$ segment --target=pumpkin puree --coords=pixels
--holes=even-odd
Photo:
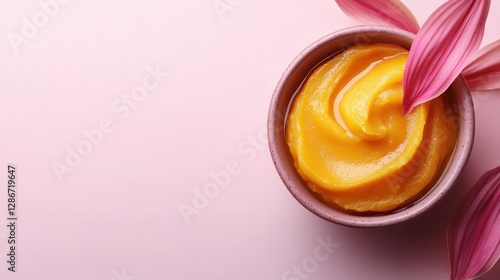
[[[290,108],[286,125],[286,139],[297,170],[309,187],[330,205],[349,211],[362,212],[385,212],[400,208],[418,199],[436,181],[455,147],[457,128],[456,118],[447,117],[447,99],[444,95],[416,107],[407,115],[402,114],[402,83],[404,70],[408,56],[408,50],[395,45],[374,44],[351,47],[320,65],[312,72],[299,90]]]

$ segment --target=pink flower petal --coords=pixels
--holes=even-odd
[[[420,27],[415,17],[409,9],[399,0],[335,0],[344,13],[353,18],[365,24],[371,24],[389,26],[405,30],[416,34]]]
[[[466,67],[462,73],[467,82],[468,85],[471,90],[491,90],[500,89],[500,39],[483,48],[479,52],[470,64]]]
[[[451,280],[462,280],[471,279],[477,277],[491,269],[500,257],[500,166],[485,173],[465,196],[463,201],[456,208],[448,228],[448,248],[451,266]]]
[[[437,97],[445,91],[462,71],[471,57],[478,49],[483,38],[485,22],[488,15],[491,0],[449,0],[435,11],[426,22],[415,38],[411,48],[403,79],[404,96],[403,101],[403,112],[408,113],[416,106]]]

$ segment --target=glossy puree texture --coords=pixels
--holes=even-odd
[[[330,205],[349,211],[374,213],[394,210],[409,204],[422,196],[438,178],[455,147],[457,128],[456,118],[450,115],[445,95],[417,107],[408,115],[402,114],[402,84],[403,74],[408,55],[408,50],[395,45],[373,44],[352,47],[319,65],[309,76],[296,95],[290,108],[286,125],[286,139],[297,170],[310,188]]]

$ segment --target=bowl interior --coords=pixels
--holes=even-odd
[[[345,29],[322,38],[307,48],[292,62],[284,73],[276,88],[270,105],[268,121],[268,136],[270,152],[279,175],[287,188],[300,204],[315,214],[329,221],[339,224],[355,227],[379,227],[397,224],[413,218],[421,214],[434,205],[451,187],[465,166],[472,148],[474,132],[474,111],[471,97],[464,79],[460,75],[453,83],[450,88],[452,106],[457,113],[459,125],[456,148],[441,177],[429,191],[416,202],[401,210],[384,214],[369,216],[360,216],[340,211],[326,204],[311,191],[294,167],[293,160],[285,140],[285,124],[289,107],[294,96],[311,71],[324,60],[344,50],[352,45],[382,43],[399,45],[405,48],[410,49],[414,35],[404,31],[382,27],[365,26]]]

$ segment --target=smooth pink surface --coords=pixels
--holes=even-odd
[[[267,112],[272,93],[282,73],[301,50],[326,34],[355,24],[341,12],[333,0],[304,1],[300,0],[259,1],[229,0],[61,1],[58,12],[15,52],[9,40],[8,33],[22,34],[23,16],[30,20],[42,10],[38,1],[0,1],[0,87],[2,91],[0,128],[0,203],[0,259],[6,260],[7,163],[15,163],[18,169],[18,273],[7,272],[7,262],[0,263],[0,279],[154,280],[159,279],[295,279],[297,268],[310,279],[445,280],[449,274],[445,237],[446,224],[453,206],[482,173],[500,163],[500,129],[498,125],[499,92],[476,94],[476,135],[473,152],[460,182],[441,204],[426,215],[410,223],[395,227],[375,230],[358,230],[334,225],[315,216],[299,205],[282,185],[268,153],[265,135]],[[63,163],[69,151],[86,139],[81,130],[95,130],[103,122],[114,127],[70,173],[65,173],[61,182],[51,167],[54,162]],[[170,73],[125,115],[122,98],[130,97],[133,89],[141,86],[148,75],[147,67]],[[186,223],[179,210],[180,205],[192,206],[196,192],[218,185],[226,185],[208,199],[209,203]],[[493,1],[483,45],[498,38],[500,2]],[[421,23],[442,1],[405,1]],[[500,278],[499,264],[480,280],[496,280]],[[217,178],[230,178],[217,184]]]

